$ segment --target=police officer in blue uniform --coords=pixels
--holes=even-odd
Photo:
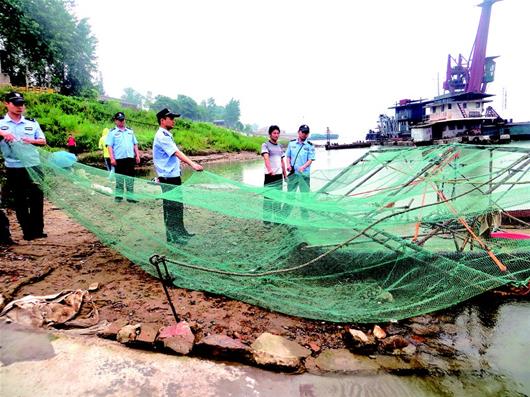
[[[43,207],[43,193],[38,184],[33,181],[30,174],[43,175],[40,166],[40,156],[34,145],[42,146],[46,144],[46,139],[37,121],[24,117],[25,105],[25,99],[21,93],[12,91],[5,95],[4,102],[8,113],[0,119],[0,149],[3,155],[5,162],[7,181],[13,194],[16,216],[22,230],[24,240],[31,240],[47,237],[43,230],[44,226]]]
[[[293,192],[299,189],[302,192],[310,192],[310,171],[312,162],[315,160],[315,149],[313,144],[307,140],[310,130],[309,126],[304,124],[299,127],[298,134],[298,138],[289,141],[286,153],[287,165],[287,169],[289,176],[287,183],[288,192]],[[288,216],[293,208],[289,205],[285,205],[284,215]],[[307,211],[302,207],[302,216],[307,217]]]
[[[175,143],[172,135],[170,131],[174,128],[176,118],[181,116],[165,108],[156,114],[159,125],[159,128],[155,135],[153,143],[153,161],[158,178],[164,193],[175,189],[170,185],[181,185],[181,162],[184,162],[191,166],[195,171],[202,171],[203,167],[190,159],[183,153],[179,149]],[[175,200],[163,200],[163,210],[167,241],[171,243],[185,242],[189,238],[194,235],[186,230],[183,220],[183,203],[179,201],[179,197],[175,196]]]
[[[115,127],[110,130],[104,143],[108,147],[111,165],[115,167],[116,178],[115,201],[121,202],[123,198],[124,190],[125,185],[127,190],[126,194],[128,202],[137,202],[132,198],[134,187],[135,165],[140,163],[140,157],[138,149],[138,143],[133,130],[125,126],[125,116],[123,112],[118,112],[114,115]]]

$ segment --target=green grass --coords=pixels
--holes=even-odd
[[[79,151],[86,152],[97,150],[98,142],[103,128],[113,128],[112,116],[119,111],[123,111],[127,117],[127,125],[134,130],[139,143],[139,148],[143,150],[151,148],[154,135],[158,128],[154,111],[136,110],[124,108],[117,102],[113,101],[105,102],[75,97],[69,97],[58,94],[24,92],[27,103],[26,117],[37,119],[46,136],[48,145],[54,148],[65,148],[67,136],[71,133],[75,136]],[[195,155],[225,152],[254,151],[259,153],[261,143],[265,141],[265,137],[249,137],[228,129],[204,122],[196,122],[186,119],[178,119],[172,133],[181,150],[190,155]],[[0,89],[0,95],[4,96],[8,89],[4,87]],[[5,114],[6,110],[2,103],[0,107],[0,114]]]

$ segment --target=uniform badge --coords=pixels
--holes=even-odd
[[[1,128],[0,126],[0,130],[7,130],[10,128],[7,126],[2,126]]]

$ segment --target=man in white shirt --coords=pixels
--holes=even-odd
[[[264,179],[264,187],[269,187],[276,190],[282,190],[282,182],[287,176],[284,160],[285,155],[282,147],[279,143],[280,129],[277,125],[271,125],[268,130],[269,136],[269,140],[262,144],[261,151],[264,161],[264,170],[265,174]],[[281,204],[273,198],[274,199],[266,198],[268,188],[265,192],[263,208],[264,212],[263,216],[265,224],[269,223],[268,221],[273,220],[280,215],[281,209]]]

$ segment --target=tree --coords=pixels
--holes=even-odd
[[[185,95],[178,95],[177,99],[173,99],[169,97],[158,95],[155,99],[149,106],[150,110],[158,111],[164,108],[168,108],[179,113],[183,116],[192,120],[212,122],[218,120],[223,120],[225,125],[231,128],[239,130],[243,130],[245,127],[240,121],[240,102],[232,98],[226,106],[227,107],[219,106],[215,103],[215,99],[211,97],[198,104],[192,98]]]
[[[97,72],[97,77],[95,81],[95,85],[98,93],[98,96],[104,95],[105,93],[103,81],[103,77],[101,72]]]
[[[121,97],[121,100],[130,104],[132,104],[138,107],[138,108],[142,108],[144,104],[145,100],[145,98],[143,95],[132,88],[128,87],[124,89],[124,93]]]
[[[223,119],[224,115],[224,107],[216,105],[214,98],[210,97],[206,101],[202,100],[199,109],[199,113],[201,120],[213,122],[215,120]]]
[[[86,19],[82,19],[77,24],[73,33],[73,41],[68,44],[68,50],[65,54],[64,63],[64,76],[62,84],[61,91],[66,94],[80,95],[85,96],[85,92],[96,89],[96,76],[93,74],[97,71],[95,53],[97,41],[90,31],[90,27]]]
[[[97,67],[95,57],[96,38],[91,34],[90,28],[86,19],[78,21],[71,13],[72,0],[1,0],[0,5],[0,42],[5,50],[2,54],[2,70],[10,76],[13,85],[35,85],[55,88],[64,94],[81,95],[94,92]]]
[[[232,128],[241,129],[242,126],[239,120],[240,116],[240,105],[239,101],[232,98],[226,106],[224,113],[224,118],[226,125]]]
[[[203,100],[198,106],[198,119],[201,121],[209,121],[208,116],[208,114],[206,106],[206,101]]]
[[[258,130],[259,126],[256,124],[245,124],[242,130],[243,132],[248,133],[253,133],[253,132]]]
[[[192,120],[200,120],[199,114],[198,107],[197,103],[190,97],[183,95],[178,95],[176,102],[176,111],[184,117],[188,118]]]
[[[157,112],[164,108],[169,108],[169,109],[174,111],[177,107],[177,102],[176,100],[166,96],[158,95],[155,98],[154,102],[151,104],[150,109],[155,111],[156,112]]]
[[[150,109],[153,102],[153,95],[152,91],[147,91],[146,95],[144,99],[144,105],[143,105],[145,109]]]

